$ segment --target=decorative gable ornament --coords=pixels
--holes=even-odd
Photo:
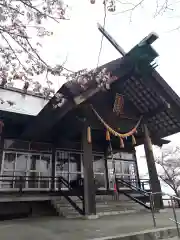
[[[122,114],[124,114],[124,99],[123,95],[121,95],[117,93],[116,94],[113,108],[113,112],[115,112],[118,116]]]

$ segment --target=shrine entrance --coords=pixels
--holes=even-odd
[[[126,181],[132,184],[136,183],[137,181],[137,172],[136,165],[135,161],[134,156],[132,153],[120,152],[121,153],[117,153],[113,156],[115,163],[115,171],[116,177]],[[114,189],[114,180],[113,165],[113,161],[110,157],[107,159],[108,173],[109,187],[110,189]],[[128,188],[123,185],[121,186],[118,187],[126,188]]]
[[[93,157],[93,167],[94,175],[96,186],[99,190],[103,189],[102,190],[107,188],[106,180],[105,167],[105,162],[104,155],[102,154],[94,154]]]
[[[69,183],[74,180],[77,180],[77,178],[82,176],[82,174],[81,169],[82,169],[81,165],[82,153],[78,152],[72,152],[60,150],[57,150],[56,153],[56,167],[55,169],[56,173],[56,177],[62,176],[65,180]],[[64,184],[63,186],[62,184],[61,189],[67,190],[67,188]],[[58,184],[56,181],[56,189],[58,188]]]

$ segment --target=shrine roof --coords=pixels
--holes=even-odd
[[[113,115],[103,111],[102,104],[108,101],[109,105],[107,108],[112,110],[114,97],[116,93],[122,94],[124,96],[125,106],[125,110],[128,108],[132,109],[130,116],[130,120],[127,128],[131,128],[137,121],[140,116],[143,116],[143,120],[145,120],[152,136],[156,136],[156,139],[160,139],[176,133],[180,131],[180,100],[178,96],[170,87],[160,75],[157,71],[148,66],[148,74],[145,76],[143,72],[136,70],[125,76],[121,76],[122,59],[118,59],[105,65],[106,67],[113,75],[119,78],[111,84],[111,90],[106,92],[102,92],[93,87],[93,91],[79,93],[78,86],[76,83],[69,82],[63,85],[61,89],[58,92],[68,96],[66,100],[62,106],[54,109],[53,105],[56,100],[54,96],[37,116],[35,120],[26,130],[22,135],[29,138],[44,136],[50,132],[50,131],[60,133],[62,129],[66,132],[72,128],[72,131],[77,131],[82,127],[82,123],[79,123],[79,129],[76,124],[79,108],[87,102],[93,104],[102,116],[104,116],[106,121],[113,122],[113,119],[108,119],[108,115]],[[77,96],[81,99],[79,104],[76,104],[74,100]],[[141,129],[140,131],[139,136],[142,137]],[[123,121],[128,122],[124,118]]]
[[[150,66],[142,66],[141,70],[137,69],[127,78],[123,78],[119,79],[112,84],[112,89],[116,92],[123,94],[125,99],[129,100],[136,110],[137,115],[143,116],[145,122],[146,122],[151,133],[151,135],[155,135],[160,138],[163,138],[176,133],[180,132],[180,98],[175,92],[167,83],[157,71]]]
[[[147,124],[151,135],[156,139],[160,139],[176,133],[180,131],[180,99],[178,96],[154,68],[151,63],[158,55],[148,42],[144,45],[137,45],[123,57],[110,62],[99,68],[99,71],[105,68],[111,75],[116,77],[110,83],[110,90],[104,91],[97,86],[97,82],[95,78],[88,81],[85,88],[80,85],[77,81],[70,81],[66,83],[59,89],[57,93],[44,107],[34,119],[27,127],[22,134],[22,138],[40,140],[48,136],[51,141],[53,137],[64,136],[69,133],[80,133],[82,126],[82,122],[78,120],[84,115],[95,122],[99,122],[93,114],[90,108],[91,103],[104,120],[114,128],[120,127],[121,131],[125,132],[134,127],[140,117],[142,117],[144,122]],[[114,100],[117,93],[122,95],[124,99],[124,105],[125,117],[117,116],[113,111]],[[140,127],[138,131],[137,137],[142,138],[143,135]],[[61,97],[61,103],[57,108],[57,98]],[[97,129],[100,127],[97,123]],[[120,126],[117,125],[119,122]]]

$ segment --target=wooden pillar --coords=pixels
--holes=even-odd
[[[155,161],[153,153],[152,144],[151,140],[147,126],[147,125],[144,124],[144,146],[147,163],[149,175],[151,188],[151,191],[155,193],[156,192],[161,192],[161,187],[160,182],[158,178],[157,170],[156,168]],[[163,206],[162,195],[160,194],[156,194],[158,195],[154,195],[154,204],[156,209],[160,209],[164,207]]]
[[[107,161],[108,153],[108,149],[107,146],[104,152],[104,159],[105,173],[106,185],[106,189],[109,190],[109,182],[108,167]]]
[[[82,134],[82,138],[83,156],[83,162],[84,180],[84,205],[85,215],[92,215],[96,214],[96,205],[95,196],[96,196],[94,180],[93,165],[92,145],[92,143],[88,143],[87,138],[87,128],[88,126],[86,122],[85,121]]]
[[[55,189],[55,179],[56,181],[55,176],[55,174],[56,170],[55,172],[56,164],[56,157],[55,159],[56,155],[56,149],[53,145],[52,152],[52,157],[51,172],[51,191],[54,191]]]

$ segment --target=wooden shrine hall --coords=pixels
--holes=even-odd
[[[146,200],[130,196],[132,191],[136,191],[140,194],[146,191],[139,176],[138,171],[135,147],[144,144],[145,151],[149,173],[149,192],[162,192],[156,169],[152,147],[152,144],[160,146],[167,143],[163,138],[176,133],[180,131],[180,99],[155,69],[154,61],[158,55],[151,45],[157,38],[156,34],[151,34],[127,53],[123,53],[122,57],[88,73],[82,73],[78,80],[73,80],[65,83],[51,99],[42,104],[42,98],[34,95],[28,91],[25,95],[14,89],[0,89],[6,97],[10,92],[13,96],[17,95],[16,99],[21,99],[18,104],[22,104],[22,100],[33,101],[33,106],[25,106],[29,110],[41,105],[41,109],[38,114],[27,114],[18,112],[17,108],[13,111],[6,109],[0,111],[1,121],[3,122],[1,138],[1,158],[0,195],[4,196],[8,194],[20,194],[20,196],[38,194],[53,196],[58,195],[64,196],[76,210],[85,215],[96,214],[96,195],[112,195],[116,192],[125,194],[135,201],[146,206]],[[163,208],[162,198],[159,194],[154,200],[156,208]],[[79,208],[72,198],[75,194],[83,201],[83,209]],[[117,44],[113,43],[117,50],[122,51]]]

